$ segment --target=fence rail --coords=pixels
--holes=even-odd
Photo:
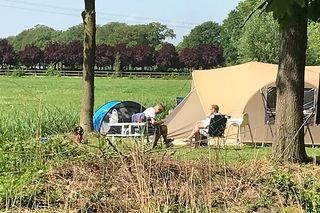
[[[135,71],[124,71],[126,72],[121,72],[121,76],[124,77],[128,77],[132,76],[137,77],[142,77],[159,78],[169,76],[182,76],[186,77],[190,76],[190,73],[180,72],[155,72]],[[23,75],[28,76],[45,76],[47,71],[45,70],[23,70]],[[82,70],[61,70],[60,73],[61,76],[72,76],[77,77],[82,76]],[[109,77],[115,75],[114,71],[99,70],[95,70],[95,77]],[[0,69],[0,75],[12,75],[14,71],[12,70],[6,70]]]

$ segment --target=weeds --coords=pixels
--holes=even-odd
[[[34,140],[30,140],[23,142],[7,142],[0,151],[0,157],[1,155],[0,164],[1,174],[0,178],[2,184],[0,190],[0,205],[3,207],[8,206],[12,207],[21,206],[25,206],[30,207],[31,203],[34,203],[35,195],[42,192],[38,188],[44,180],[43,176],[45,175],[50,166],[63,160],[71,158],[80,154],[80,151],[75,151],[73,145],[61,138],[54,138],[45,143]]]
[[[28,138],[36,138],[47,137],[51,135],[64,133],[72,130],[79,120],[77,111],[69,109],[61,109],[58,108],[54,109],[46,109],[40,112],[35,110],[34,111],[30,111],[26,114],[23,110],[7,113],[0,114],[0,142],[11,141],[17,141],[24,140]]]
[[[24,68],[16,68],[11,72],[11,76],[14,77],[21,77],[25,75],[25,71]]]
[[[10,167],[21,168],[19,173],[7,175],[6,180],[14,180],[3,185],[7,187],[1,195],[3,208],[11,208],[33,209],[46,208],[58,211],[69,211],[124,212],[248,212],[261,211],[290,212],[303,209],[308,212],[317,212],[319,208],[319,185],[316,179],[320,173],[315,166],[306,167],[294,165],[275,165],[264,157],[239,163],[229,163],[222,157],[215,158],[216,154],[223,155],[233,150],[212,150],[209,154],[212,158],[193,160],[173,158],[180,149],[158,150],[148,151],[142,146],[130,145],[120,139],[114,148],[102,138],[93,137],[87,145],[75,146],[61,138],[52,139],[45,143],[39,142],[32,146],[28,145],[14,147],[19,155],[8,156],[2,162],[7,161],[10,156],[11,162],[18,161]],[[24,163],[20,165],[18,159],[23,159]],[[316,173],[310,175],[310,169]],[[23,149],[25,154],[21,155]],[[214,159],[220,161],[215,163]],[[241,156],[241,151],[237,154]]]
[[[52,64],[50,64],[47,68],[46,72],[46,76],[55,76],[60,77],[61,75],[61,69],[58,68],[58,69]]]

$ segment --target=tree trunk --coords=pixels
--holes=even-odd
[[[277,91],[276,118],[276,137],[272,147],[273,155],[276,160],[300,163],[307,161],[307,156],[304,144],[304,128],[300,128],[303,123],[303,110],[304,88],[305,63],[307,39],[307,20],[306,16],[300,14],[306,14],[305,10],[300,8],[301,9],[299,18],[292,19],[284,21],[280,21],[281,45],[278,72],[276,82]]]
[[[85,11],[82,12],[82,15],[84,27],[84,36],[83,47],[84,45],[83,54],[83,82],[82,80],[83,89],[81,107],[80,120],[80,124],[83,128],[85,133],[86,134],[93,131],[93,117],[94,95],[94,75],[95,49],[96,45],[95,36],[96,32],[95,11],[95,0],[85,0]]]

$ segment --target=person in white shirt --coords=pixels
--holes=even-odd
[[[194,137],[196,142],[200,140],[200,129],[205,128],[207,128],[209,126],[211,118],[212,118],[216,115],[220,115],[219,110],[219,106],[217,105],[211,105],[210,111],[210,115],[204,119],[200,121],[197,122],[194,127],[192,131],[189,136],[185,139],[182,141],[187,142],[192,142],[192,140]]]
[[[151,124],[156,127],[156,135],[155,137],[153,146],[156,146],[158,141],[160,138],[162,136],[165,143],[166,147],[170,147],[173,146],[172,141],[174,140],[169,138],[168,139],[167,134],[168,130],[166,125],[162,124],[164,123],[164,120],[159,120],[161,121],[156,120],[156,115],[161,113],[163,112],[165,108],[163,104],[159,103],[152,107],[147,108],[143,113],[146,119],[149,119]]]

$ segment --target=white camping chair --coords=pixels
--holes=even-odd
[[[249,122],[249,118],[248,113],[244,112],[240,118],[231,118],[228,120],[229,126],[227,134],[227,136],[229,135],[229,131],[231,126],[234,126],[238,128],[237,131],[237,143],[240,144],[241,140],[241,128],[243,128],[245,133],[245,127],[248,126],[252,142],[253,143],[254,143],[252,134],[251,129]]]

